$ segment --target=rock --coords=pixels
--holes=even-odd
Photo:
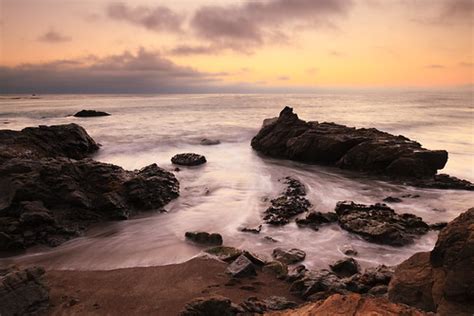
[[[474,184],[466,180],[464,180],[445,174],[438,174],[431,178],[423,179],[418,179],[411,184],[415,186],[427,188],[446,189],[450,189],[465,190],[474,191]]]
[[[269,272],[273,274],[279,279],[285,279],[288,275],[288,267],[286,264],[279,261],[272,261],[263,266],[262,270],[265,271]]]
[[[247,257],[254,265],[259,266],[263,266],[267,263],[265,259],[254,253],[247,251],[243,251],[243,255]]]
[[[227,267],[226,272],[227,273],[236,278],[247,277],[255,276],[256,272],[254,264],[244,255],[241,255]]]
[[[330,271],[325,269],[317,271],[307,271],[303,277],[293,282],[289,291],[305,299],[311,297],[312,300],[316,300],[325,298],[334,293],[346,293],[346,285],[337,275]]]
[[[221,143],[219,140],[213,139],[203,138],[205,139],[201,139],[200,144],[203,145],[209,146],[210,145],[217,145]]]
[[[243,253],[243,251],[239,249],[232,247],[221,246],[217,246],[217,247],[210,248],[205,250],[205,252],[217,257],[220,260],[227,262],[231,262],[233,261]]]
[[[45,311],[49,304],[49,295],[48,290],[43,283],[42,276],[44,273],[44,269],[39,267],[32,267],[34,268],[20,269],[8,269],[0,274],[0,315],[24,315],[39,314]]]
[[[288,273],[286,280],[291,283],[295,281],[303,278],[308,271],[304,265],[302,264],[301,264],[290,267],[289,266]]]
[[[82,117],[80,118],[89,117],[97,117],[104,116],[108,116],[112,115],[106,112],[105,112],[93,110],[82,110],[73,115],[75,116],[73,117]]]
[[[429,226],[431,230],[440,230],[446,227],[449,224],[446,222],[437,222],[439,223],[430,224]]]
[[[401,203],[402,201],[402,199],[395,197],[390,196],[383,199],[384,202],[391,203]]]
[[[317,231],[321,225],[337,222],[338,218],[337,214],[332,212],[325,213],[317,212],[311,212],[303,219],[297,219],[296,222],[298,226],[307,227],[305,226],[312,228],[312,229]]]
[[[343,229],[361,236],[368,241],[382,244],[386,244],[394,246],[402,246],[412,243],[416,237],[420,236],[428,232],[429,226],[421,218],[411,214],[397,214],[395,211],[384,204],[377,204],[368,206],[351,202],[344,201],[337,203],[336,210],[339,224]]]
[[[279,241],[270,236],[265,236],[263,239],[266,241],[274,243],[280,242]]]
[[[219,246],[223,244],[223,240],[221,235],[216,233],[198,232],[186,232],[185,235],[186,238],[198,244],[214,245],[218,245]]]
[[[372,288],[383,285],[388,285],[394,273],[394,268],[383,265],[379,265],[379,266],[367,268],[363,273],[358,273],[353,275],[345,281],[346,287],[349,291],[360,293],[365,293],[369,292]]]
[[[205,157],[204,156],[192,153],[185,153],[181,154],[178,154],[172,157],[171,162],[174,164],[186,166],[195,166],[203,164],[207,162]]]
[[[448,158],[448,153],[443,150],[430,150],[423,148],[420,144],[405,137],[392,135],[372,128],[368,129],[362,128],[358,129],[332,123],[307,122],[300,120],[291,107],[284,107],[277,120],[267,121],[251,142],[253,149],[272,157],[312,163],[336,166],[340,168],[366,172],[394,180],[403,179],[417,184],[416,179],[428,179],[434,184],[439,182],[441,188],[465,188],[450,181],[435,178],[437,170],[444,168]]]
[[[334,264],[330,265],[331,270],[335,273],[341,278],[345,277],[349,277],[357,273],[359,273],[360,269],[360,266],[356,260],[352,258],[347,258],[336,261]]]
[[[358,251],[354,249],[351,245],[343,245],[340,250],[341,250],[342,253],[348,256],[356,256],[358,255]]]
[[[214,296],[193,299],[193,300],[186,304],[183,311],[179,314],[182,316],[234,316],[243,311],[243,310],[233,304],[230,299],[217,295],[212,295]]]
[[[65,157],[75,159],[82,159],[97,151],[99,148],[98,144],[91,138],[83,128],[76,124],[68,124],[65,125],[29,127],[20,131],[4,130],[0,130],[0,162],[10,159],[15,158],[35,159],[49,157]]]
[[[474,271],[473,267],[474,263],[474,207],[460,215],[446,226],[439,234],[435,247],[430,253],[417,253],[398,266],[389,286],[388,295],[391,300],[413,306],[442,315],[472,315],[474,311]]]
[[[160,168],[155,164],[138,171],[127,171],[117,166],[98,162],[89,159],[75,160],[64,158],[48,158],[34,159],[12,158],[0,165],[0,212],[0,231],[8,234],[11,239],[10,243],[2,249],[23,248],[38,244],[55,246],[79,234],[90,225],[99,221],[125,219],[135,212],[158,209],[179,195],[179,185],[174,175]],[[11,233],[6,231],[14,226],[15,228]],[[27,231],[29,238],[22,238]]]
[[[240,305],[243,310],[248,313],[254,313],[261,314],[268,311],[285,310],[285,309],[294,308],[298,306],[298,304],[292,301],[291,301],[284,297],[276,296],[272,296],[263,300],[256,297],[251,297],[247,299],[242,303]]]
[[[262,228],[262,225],[257,226],[259,227],[245,227],[241,229],[240,230],[240,231],[245,232],[257,234],[259,234]]]
[[[387,294],[388,290],[388,286],[386,285],[379,285],[372,287],[368,292],[368,294],[375,296],[384,296]]]
[[[273,251],[272,256],[277,260],[283,263],[288,264],[292,264],[297,263],[304,260],[306,256],[305,252],[299,249],[293,248],[294,249],[285,250],[281,248],[275,248]]]
[[[264,219],[268,224],[277,225],[286,225],[292,217],[307,211],[311,204],[304,196],[306,192],[304,185],[299,181],[290,177],[287,177],[280,180],[286,184],[286,188],[282,195],[272,200],[271,201],[271,205],[264,213]]]
[[[406,305],[393,303],[385,298],[379,297],[366,297],[359,294],[350,294],[344,295],[338,294],[334,294],[324,300],[306,304],[294,309],[270,313],[266,315],[277,316],[289,316],[344,315],[376,315],[397,316],[401,315],[408,316],[424,316],[428,314]]]

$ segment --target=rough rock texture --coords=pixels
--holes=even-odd
[[[389,298],[394,301],[403,303],[418,307],[428,311],[435,311],[441,315],[473,315],[474,309],[474,208],[471,208],[449,223],[439,234],[437,243],[431,253],[420,253],[416,254],[398,266],[389,287]]]
[[[230,274],[231,276],[236,278],[247,277],[255,276],[256,272],[254,264],[246,256],[242,254],[229,265],[226,270],[226,273]]]
[[[186,232],[185,235],[186,238],[194,242],[199,244],[210,245],[215,245],[219,246],[223,244],[223,240],[221,235],[216,233],[200,232]]]
[[[82,110],[73,115],[75,116],[73,117],[98,117],[105,116],[109,116],[112,115],[106,112],[93,110]]]
[[[397,214],[395,211],[384,204],[377,204],[368,206],[352,202],[342,201],[337,204],[336,209],[340,226],[347,231],[360,235],[365,239],[371,242],[386,244],[394,246],[401,246],[412,243],[415,238],[428,232],[429,226],[421,218],[411,214]]]
[[[27,315],[39,313],[47,308],[49,304],[49,294],[47,289],[42,282],[42,276],[44,273],[44,269],[37,267],[19,270],[17,269],[8,269],[0,272],[0,315],[8,316],[11,315]]]
[[[233,316],[242,311],[241,309],[232,303],[230,299],[218,295],[214,295],[209,297],[197,298],[186,304],[185,308],[180,314],[180,316]]]
[[[405,179],[409,180],[424,179],[431,180],[426,183],[422,181],[419,185],[437,187],[438,179],[433,178],[438,170],[444,168],[448,158],[448,153],[443,150],[427,150],[418,143],[403,136],[396,136],[372,128],[368,129],[362,128],[358,129],[332,123],[306,122],[298,118],[291,108],[285,107],[281,112],[278,118],[266,121],[259,132],[252,140],[251,144],[254,149],[266,155],[278,158],[283,158],[310,163],[332,165],[340,168],[366,172],[381,175],[389,179]],[[439,188],[446,188],[451,187],[474,189],[472,185],[468,187],[459,185],[458,181],[448,177],[441,182]]]
[[[225,262],[231,262],[233,261],[243,253],[243,251],[239,249],[232,247],[222,246],[218,246],[216,247],[210,248],[205,250],[205,252],[216,257],[220,260],[224,261]]]
[[[326,213],[316,212],[310,212],[305,218],[296,220],[297,225],[303,227],[309,227],[317,231],[321,225],[337,222],[338,218],[336,213],[330,212]]]
[[[195,166],[203,164],[207,162],[206,158],[204,156],[192,153],[181,153],[183,154],[178,154],[172,157],[171,160],[172,163],[177,165],[190,166]]]
[[[286,184],[286,189],[280,196],[272,200],[271,201],[271,205],[264,213],[264,219],[266,223],[274,225],[284,225],[288,223],[292,217],[307,211],[311,204],[304,196],[306,195],[306,191],[304,185],[299,181],[291,177],[287,177],[279,180]]]
[[[307,254],[303,251],[295,248],[287,250],[280,248],[275,248],[272,253],[273,258],[274,258],[279,261],[286,264],[292,264],[297,263],[304,260]]]
[[[349,277],[357,273],[359,273],[360,269],[360,266],[356,260],[352,258],[344,258],[346,259],[341,259],[330,265],[331,270],[335,273],[340,277]]]
[[[46,157],[65,157],[75,159],[82,159],[97,151],[99,148],[98,144],[92,139],[82,127],[76,124],[69,124],[65,125],[29,127],[20,131],[4,130],[0,130],[0,163],[8,159],[15,158],[19,158],[34,159]]]
[[[268,271],[274,274],[277,278],[281,279],[285,279],[288,275],[288,267],[286,264],[276,260],[270,262],[263,266],[262,270],[264,271]]]
[[[384,315],[397,316],[401,315],[408,316],[423,316],[428,314],[411,307],[401,304],[392,303],[385,298],[366,297],[359,294],[351,294],[345,295],[335,294],[322,301],[320,301],[304,305],[295,309],[269,313],[266,315],[279,316],[318,316],[349,315],[359,316],[370,315]]]
[[[346,289],[352,292],[363,293],[367,293],[372,291],[373,294],[378,294],[373,291],[380,293],[380,287],[386,287],[389,283],[393,276],[394,272],[394,268],[383,265],[379,265],[379,266],[367,268],[363,273],[358,273],[345,280]],[[378,288],[378,291],[372,290]],[[385,294],[386,290],[385,291],[381,294]]]
[[[240,307],[247,313],[254,313],[261,314],[268,311],[285,310],[285,309],[294,308],[298,306],[298,304],[292,301],[291,301],[284,297],[274,296],[264,299],[260,299],[256,297],[250,297],[240,304]]]
[[[0,130],[0,251],[22,249],[37,244],[55,246],[70,238],[78,235],[92,223],[105,220],[126,219],[133,213],[149,210],[159,210],[167,203],[179,195],[179,185],[174,175],[153,164],[137,171],[127,171],[117,166],[98,162],[84,158],[96,151],[99,147],[83,128],[75,124],[26,128],[21,131]]]

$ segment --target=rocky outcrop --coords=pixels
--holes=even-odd
[[[416,254],[398,266],[390,283],[388,295],[391,300],[420,308],[427,311],[434,311],[441,315],[472,315],[474,310],[474,209],[473,207],[449,223],[440,233],[434,249],[430,252]]]
[[[286,190],[278,197],[271,200],[271,205],[264,213],[264,219],[266,223],[274,225],[284,225],[289,223],[290,219],[299,214],[306,212],[311,205],[309,201],[305,198],[306,190],[303,184],[299,181],[291,177],[287,177],[279,180],[286,184]]]
[[[75,116],[73,117],[82,117],[80,118],[93,117],[109,116],[112,115],[106,112],[93,110],[82,110],[73,115]]]
[[[278,158],[282,158],[311,163],[336,166],[340,168],[376,174],[388,179],[406,180],[418,185],[445,188],[461,188],[460,184],[453,178],[449,177],[440,182],[435,176],[438,170],[444,168],[448,158],[448,153],[443,150],[429,150],[424,148],[418,143],[403,136],[396,136],[371,128],[362,128],[358,129],[332,123],[307,122],[299,119],[290,107],[285,107],[277,119],[267,120],[259,132],[252,140],[251,144],[254,149],[266,155]],[[474,189],[472,185],[462,185],[462,188]],[[428,181],[417,181],[422,178]]]
[[[319,230],[319,227],[325,224],[329,224],[332,223],[337,222],[338,218],[337,214],[332,212],[325,213],[317,212],[311,212],[304,218],[300,219],[296,219],[296,222],[298,226],[303,227],[307,227],[311,228],[316,231]]]
[[[44,269],[35,266],[34,268],[20,269],[13,268],[0,271],[0,315],[31,315],[38,314],[45,310],[49,304],[49,293],[42,281],[42,276],[44,273]]]
[[[4,130],[0,130],[0,163],[11,158],[16,158],[35,159],[47,157],[55,158],[58,157],[65,157],[75,159],[82,159],[97,151],[99,148],[98,144],[91,138],[83,128],[76,124],[68,124],[65,125],[29,127],[20,131]]]
[[[283,310],[297,307],[298,304],[292,301],[291,301],[284,297],[276,296],[272,296],[265,299],[260,299],[256,297],[250,297],[240,304],[240,306],[243,310],[245,316],[245,313],[250,313],[261,314],[265,312],[272,311]]]
[[[199,232],[195,231],[197,232],[186,232],[185,235],[186,239],[198,244],[209,245],[215,245],[219,246],[223,244],[223,239],[221,235],[217,233]]]
[[[233,316],[242,311],[243,310],[231,302],[231,300],[225,297],[217,295],[212,296],[208,297],[197,298],[187,303],[183,310],[180,314],[180,316]]]
[[[415,238],[428,232],[429,226],[421,218],[411,214],[397,214],[395,211],[384,204],[377,204],[368,206],[351,202],[344,201],[338,203],[335,210],[338,217],[339,224],[343,229],[361,236],[368,241],[395,246],[401,246],[412,243]]]
[[[272,253],[274,259],[286,264],[292,264],[300,262],[304,260],[306,256],[306,254],[303,250],[297,249],[295,248],[286,250],[286,249],[279,248],[275,248]]]
[[[349,277],[357,273],[359,273],[360,269],[360,266],[356,260],[352,258],[344,258],[346,259],[341,259],[330,265],[331,270],[335,273],[340,277]]]
[[[85,157],[96,151],[99,147],[83,128],[74,124],[47,127],[27,128],[19,132],[11,131],[0,131],[0,149],[5,149],[0,155],[0,251],[22,249],[37,244],[55,246],[81,233],[92,223],[107,220],[125,219],[134,213],[150,210],[159,210],[166,204],[179,195],[179,184],[174,175],[153,164],[140,170],[128,171],[114,165],[98,162]]]
[[[396,316],[400,315],[409,316],[423,316],[428,314],[416,309],[402,304],[398,304],[391,302],[385,298],[377,297],[368,297],[357,294],[349,294],[347,295],[335,294],[327,298],[327,299],[304,305],[295,309],[273,312],[267,314],[265,315],[280,316],[308,316],[343,315],[385,315]]]
[[[202,155],[191,153],[181,153],[183,154],[178,154],[172,157],[171,161],[173,164],[187,166],[195,166],[203,164],[207,162],[206,158]]]

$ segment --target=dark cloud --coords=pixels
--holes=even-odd
[[[64,35],[54,30],[51,30],[38,37],[39,42],[40,41],[50,43],[60,43],[67,42],[72,40],[72,38]]]
[[[425,68],[434,69],[441,69],[445,68],[445,66],[440,64],[429,64],[431,65],[426,65]]]
[[[135,53],[125,52],[121,54],[101,58],[93,56],[75,60],[61,60],[53,62],[40,64],[25,64],[15,67],[0,67],[0,93],[133,93],[162,93],[207,91],[212,84],[218,84],[219,78],[223,74],[203,73],[191,68],[177,65],[163,57],[158,53],[141,49]]]
[[[251,1],[241,5],[219,6],[206,6],[199,9],[194,15],[190,24],[197,35],[214,43],[218,43],[222,46],[231,45],[261,45],[269,38],[275,40],[279,38],[286,40],[287,34],[280,29],[291,24],[301,25],[303,20],[313,26],[331,22],[332,17],[346,15],[353,1],[347,0],[274,0],[272,1]]]
[[[452,20],[461,21],[463,20],[472,23],[474,16],[474,0],[447,0],[444,5],[441,12],[441,20],[447,20],[454,21]]]
[[[116,20],[123,21],[139,26],[144,27],[149,30],[159,32],[163,31],[172,32],[181,32],[182,30],[183,17],[166,7],[162,6],[149,7],[145,6],[140,6],[132,8],[121,2],[111,3],[107,8],[107,15],[111,18]]]
[[[172,55],[184,55],[182,56],[191,55],[200,55],[202,54],[211,55],[219,53],[222,49],[221,47],[218,47],[210,45],[179,45],[169,50],[168,53]]]

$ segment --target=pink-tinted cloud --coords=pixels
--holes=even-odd
[[[38,37],[38,40],[42,42],[51,43],[59,43],[68,42],[72,40],[72,38],[68,36],[62,34],[54,30],[51,30]]]

